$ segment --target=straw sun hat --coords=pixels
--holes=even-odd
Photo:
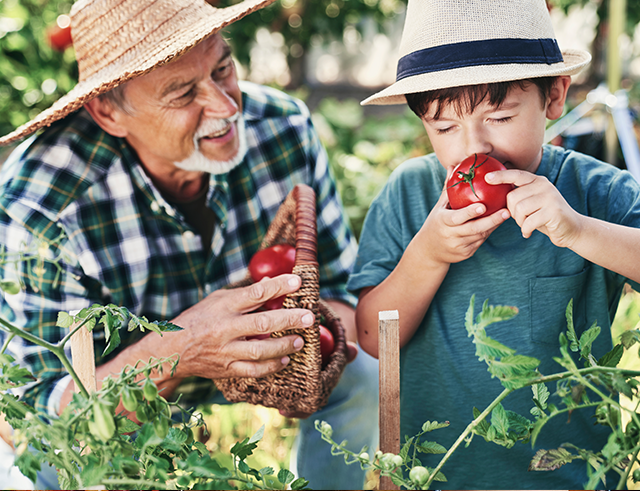
[[[404,28],[400,45],[396,82],[390,86],[364,100],[363,105],[374,104],[385,105],[406,103],[405,94],[454,87],[550,76],[575,75],[592,59],[588,52],[575,49],[560,51],[556,40],[545,0],[409,0]]]
[[[247,0],[226,8],[216,8],[201,0],[79,0],[73,6],[71,12],[71,29],[79,72],[79,83],[68,93],[33,119],[0,139],[0,145],[5,145],[23,138],[41,128],[49,125],[81,107],[90,100],[129,80],[142,75],[177,58],[211,35],[248,14],[270,4],[275,0]]]

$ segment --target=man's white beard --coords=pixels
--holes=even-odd
[[[239,111],[233,117],[225,119],[212,119],[204,121],[200,126],[194,136],[194,152],[184,160],[173,163],[182,170],[204,172],[212,174],[223,174],[229,172],[240,164],[246,154],[248,145],[247,144],[244,120]],[[236,129],[238,133],[239,148],[235,156],[228,160],[224,161],[220,161],[207,158],[201,153],[198,142],[200,138],[213,134],[236,121]]]

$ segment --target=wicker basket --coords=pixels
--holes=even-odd
[[[339,319],[327,304],[319,298],[319,276],[317,258],[317,238],[315,192],[308,185],[298,184],[289,194],[279,209],[262,242],[261,249],[280,243],[288,243],[296,248],[296,258],[293,272],[302,278],[302,287],[285,298],[283,308],[304,308],[313,311],[316,319],[313,327],[305,329],[295,329],[273,333],[271,337],[279,337],[290,334],[298,334],[304,338],[305,344],[301,351],[290,355],[290,362],[283,370],[263,378],[217,379],[216,386],[230,402],[247,402],[280,409],[284,411],[313,413],[325,405],[330,394],[337,384],[347,362],[347,347],[344,329]],[[325,368],[321,365],[319,321],[324,316],[325,326],[331,330],[335,341],[335,348]],[[244,280],[228,286],[232,288],[249,285],[253,282],[249,275]]]

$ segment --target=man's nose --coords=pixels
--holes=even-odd
[[[203,84],[199,96],[199,101],[203,108],[205,117],[222,119],[231,117],[238,112],[238,105],[231,95],[222,87],[212,80],[210,80]]]

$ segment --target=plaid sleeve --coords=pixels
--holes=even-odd
[[[9,261],[0,266],[0,279],[19,281],[23,287],[15,296],[4,293],[0,296],[0,315],[7,321],[53,344],[61,340],[67,331],[56,326],[58,312],[77,310],[93,304],[87,297],[86,289],[78,280],[79,276],[73,266],[73,255],[65,246],[69,244],[61,240],[61,230],[52,218],[45,212],[40,203],[28,199],[28,183],[20,197],[6,191],[0,199],[0,242],[4,247],[5,257],[17,259],[27,253],[32,258],[27,260]],[[60,360],[49,350],[26,341],[16,335],[8,344],[7,353],[13,356],[17,363],[29,369],[37,379],[34,383],[12,391],[29,404],[52,415],[57,414],[61,395],[70,379]],[[0,330],[0,339],[4,345],[7,340],[7,333]],[[70,359],[70,350],[67,346],[66,356]],[[45,245],[57,243],[59,247]]]
[[[327,299],[336,299],[355,307],[358,299],[346,289],[346,283],[355,263],[357,248],[356,242],[338,192],[336,186],[335,179],[330,168],[326,151],[322,145],[311,121],[308,110],[304,106],[302,112],[308,119],[308,130],[306,136],[310,157],[314,163],[312,186],[316,194],[317,206],[318,248],[318,259],[320,270],[321,297]]]

